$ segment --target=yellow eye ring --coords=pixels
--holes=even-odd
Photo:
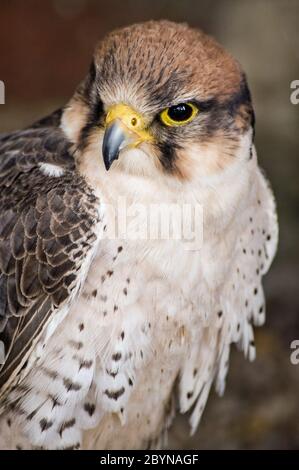
[[[181,103],[177,105],[172,106],[162,111],[160,115],[160,118],[163,123],[168,126],[180,126],[185,125],[193,120],[200,110],[193,103],[189,102],[187,103]]]

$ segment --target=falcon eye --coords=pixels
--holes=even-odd
[[[179,126],[184,125],[192,121],[199,111],[197,107],[192,103],[180,103],[180,104],[172,106],[162,111],[160,115],[161,120],[165,125],[170,126]]]

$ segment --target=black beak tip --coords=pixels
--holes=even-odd
[[[105,167],[108,172],[113,162],[118,159],[121,147],[126,138],[123,131],[116,122],[106,129],[103,142],[102,151]]]
[[[110,136],[105,134],[102,149],[103,158],[105,167],[107,171],[109,170],[114,160],[118,159],[119,153],[119,148],[115,145],[114,144],[113,140],[111,140]]]
[[[106,162],[104,158],[104,162],[106,171],[109,171],[111,165],[107,162]]]
[[[118,155],[120,154],[115,155],[117,154],[112,155],[108,152],[105,152],[103,148],[103,150],[104,162],[105,168],[108,172],[113,162],[114,161],[118,159]]]

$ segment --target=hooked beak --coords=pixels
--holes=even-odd
[[[106,119],[106,128],[103,141],[102,151],[105,167],[108,172],[113,162],[118,159],[120,152],[125,148],[132,147],[136,147],[143,142],[152,140],[151,136],[145,128],[144,120],[141,115],[128,106],[123,104],[119,104],[112,107],[107,114]]]
[[[127,141],[126,135],[120,124],[118,122],[114,122],[106,128],[104,136],[102,151],[103,155],[104,162],[106,170],[108,171],[114,160],[118,159],[121,149],[126,146],[126,139]]]

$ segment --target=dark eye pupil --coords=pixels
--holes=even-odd
[[[192,109],[190,105],[186,104],[178,104],[178,105],[170,107],[168,111],[168,115],[172,120],[177,121],[184,121],[190,118],[192,114]]]

